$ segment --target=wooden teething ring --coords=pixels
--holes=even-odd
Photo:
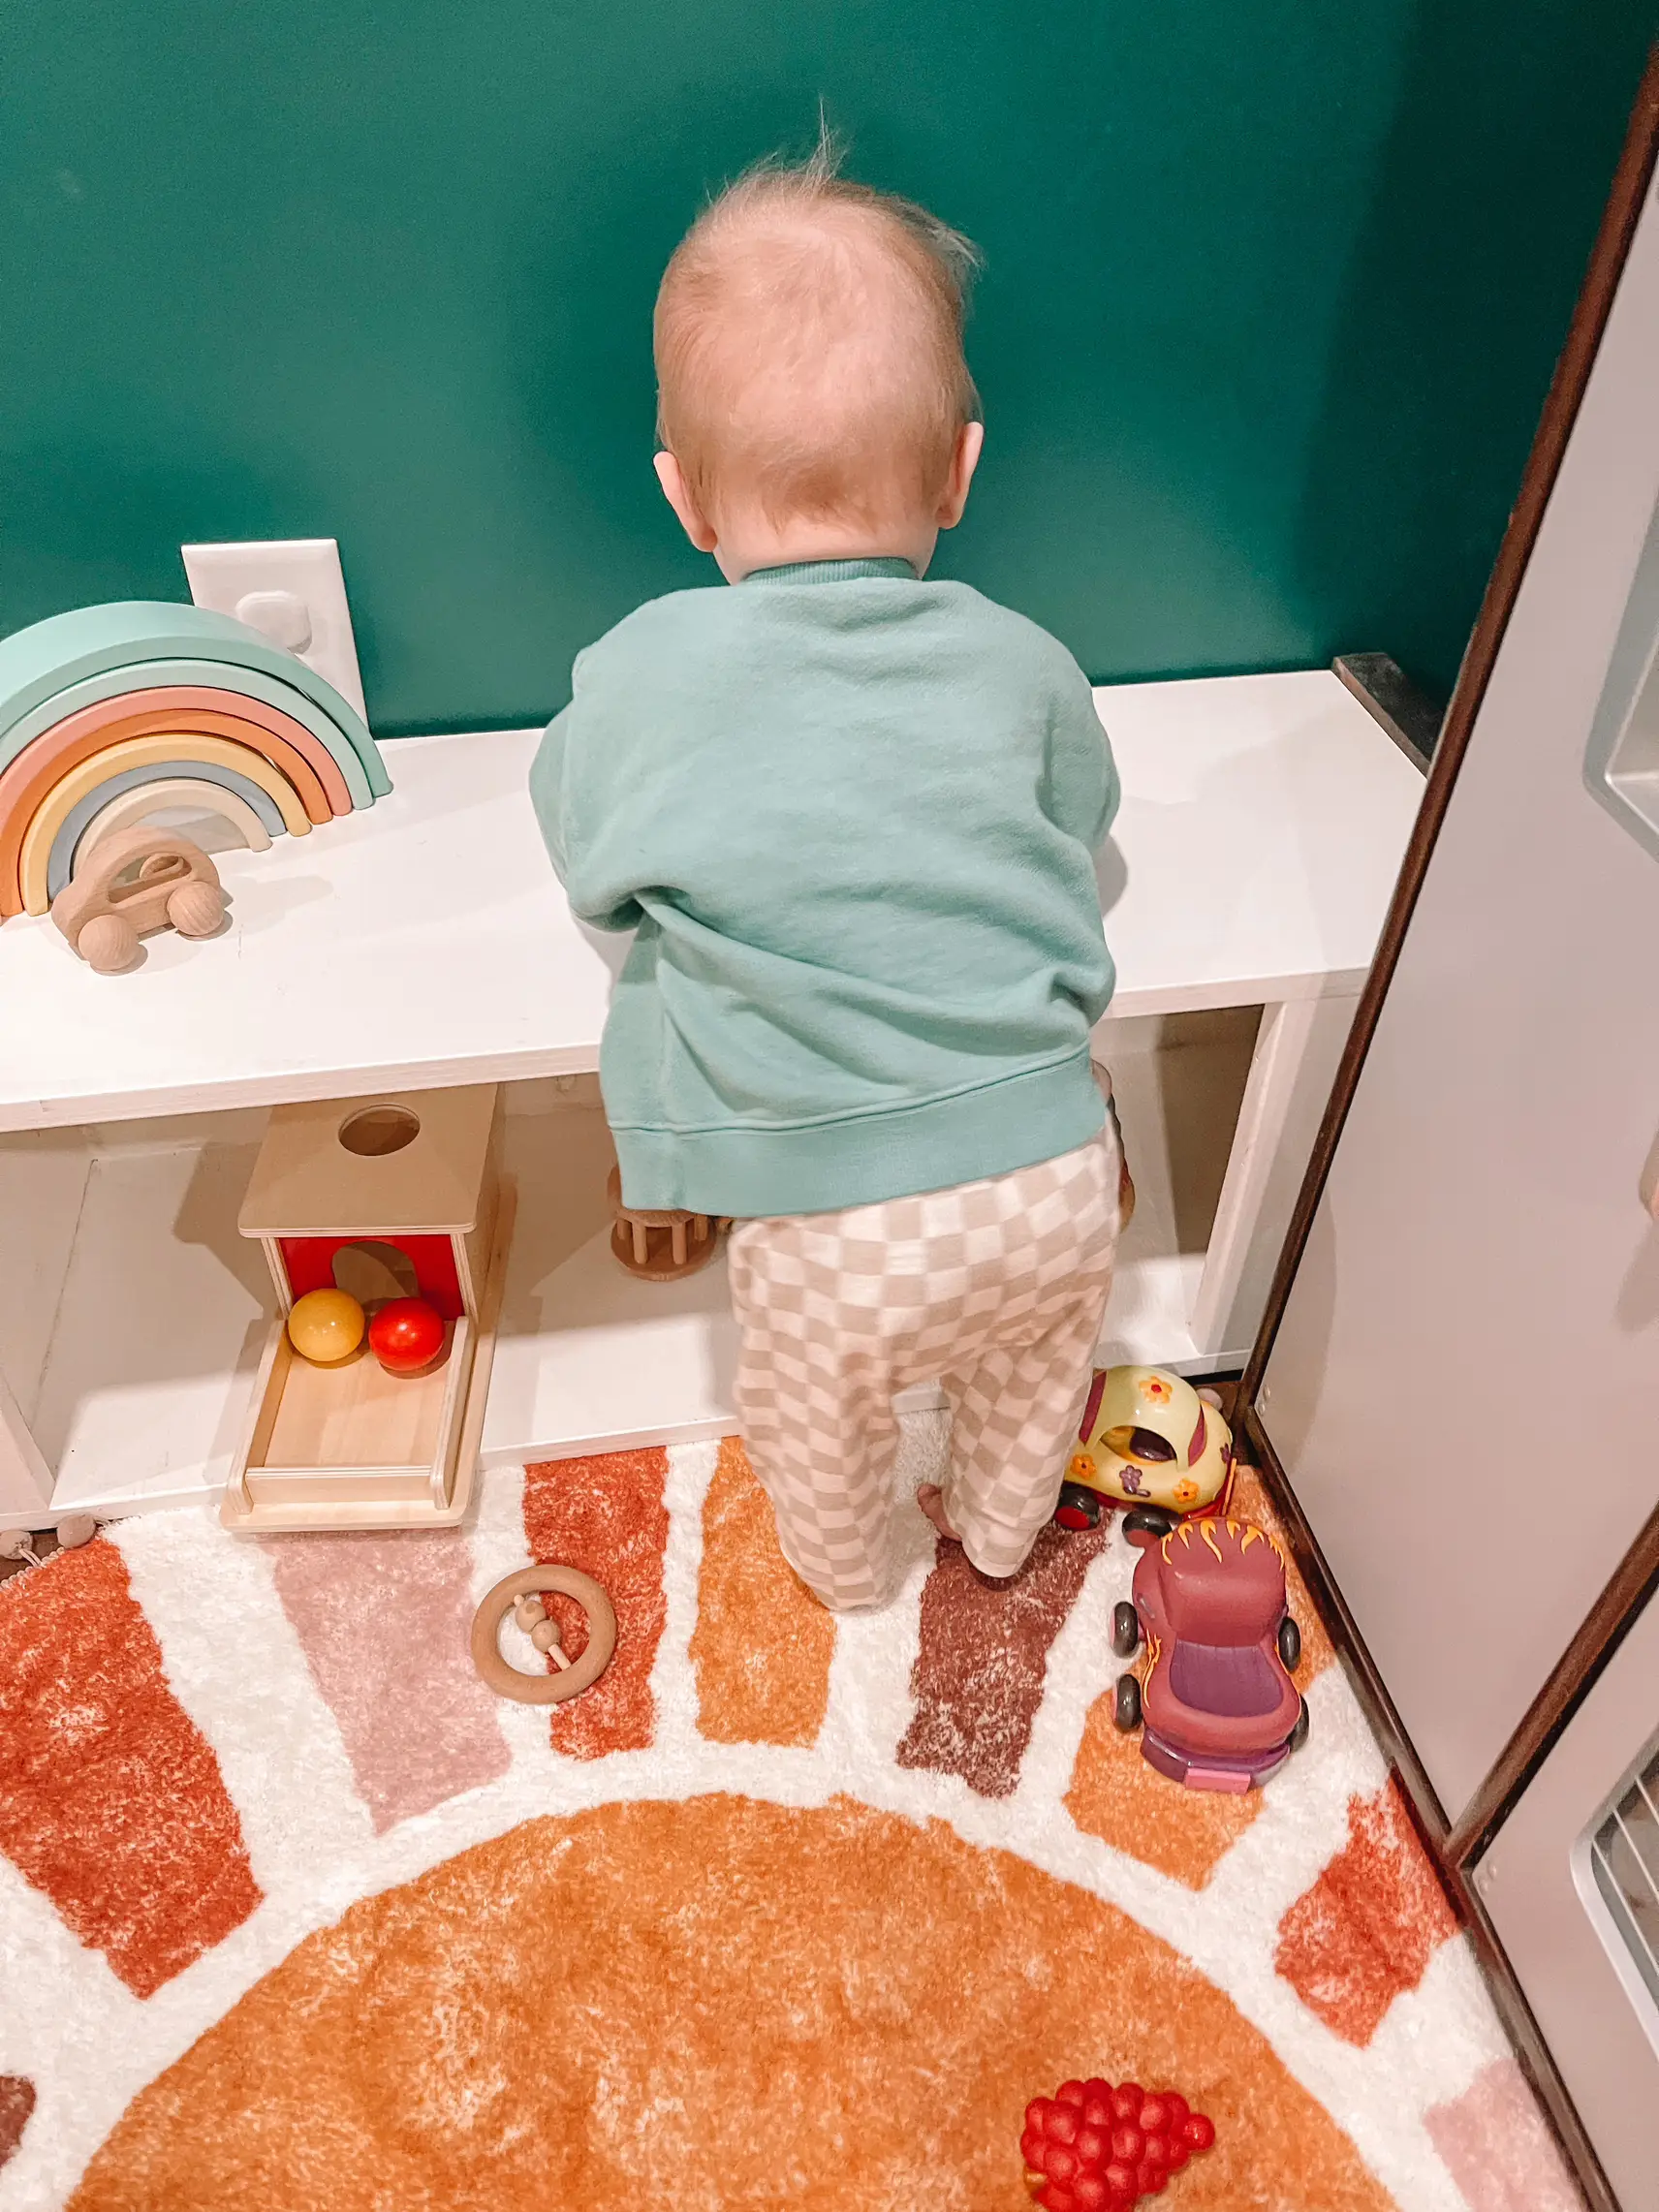
[[[617,1633],[615,1615],[608,1595],[599,1583],[578,1570],[552,1565],[524,1568],[502,1579],[488,1591],[478,1608],[471,1631],[471,1655],[477,1671],[489,1689],[515,1701],[540,1705],[564,1701],[590,1687],[603,1674],[614,1652]],[[584,1651],[562,1671],[534,1676],[512,1666],[499,1652],[499,1631],[505,1618],[522,1597],[547,1593],[568,1596],[582,1607],[588,1623],[588,1641]]]

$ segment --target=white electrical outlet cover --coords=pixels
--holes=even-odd
[[[194,604],[245,621],[296,655],[334,686],[366,721],[356,647],[336,540],[305,540],[186,545],[180,549]],[[303,647],[291,641],[304,637]]]

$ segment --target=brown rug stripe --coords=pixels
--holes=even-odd
[[[975,1850],[941,1823],[916,1823],[844,1801],[803,1810],[715,1794],[681,1802],[640,1801],[532,1822],[360,1904],[302,1945],[136,2100],[89,2166],[71,2212],[214,2212],[264,2205],[345,2212],[546,2206],[548,2212],[727,2212],[787,2204],[793,2212],[1016,2211],[1024,2204],[1017,2139],[1026,2100],[1090,2072],[1178,2087],[1216,2120],[1217,2147],[1178,2175],[1168,2200],[1181,2212],[1391,2212],[1343,2133],[1223,1994],[1167,1946],[1111,1907],[1003,1852]]]
[[[246,1919],[261,1902],[235,1808],[210,1747],[171,1692],[157,1639],[130,1590],[125,1564],[113,1546],[100,1540],[11,1580],[0,1593],[0,1849],[47,1897],[80,1943],[101,1951],[129,1989],[146,1998]]]
[[[36,2093],[32,2082],[23,2076],[0,2074],[0,2169],[7,2165],[17,2149],[36,2102]]]
[[[816,1741],[826,1713],[835,1638],[834,1619],[794,1575],[777,1547],[772,1511],[738,1438],[724,1439],[704,1509],[698,1620],[689,1647],[698,1688],[700,1731],[710,1741],[809,1746]]]
[[[959,1545],[941,1540],[922,1596],[919,1653],[910,1681],[916,1711],[895,1755],[900,1767],[958,1775],[982,1795],[996,1798],[1013,1794],[1044,1689],[1048,1655],[1082,1586],[1088,1566],[1109,1538],[1106,1522],[1095,1530],[1068,1532],[1051,1525],[1044,1530],[1022,1571],[1008,1584],[994,1586],[977,1573]]]
[[[523,1512],[528,1545],[534,1559],[576,1567],[603,1583],[618,1617],[616,1655],[599,1683],[575,1700],[551,1708],[550,1737],[554,1750],[584,1760],[651,1744],[656,1719],[649,1679],[666,1618],[663,1566],[670,1523],[665,1501],[667,1453],[659,1447],[612,1454],[542,1463],[526,1468]],[[584,1619],[577,1606],[555,1597],[550,1607],[559,1618],[565,1650],[574,1658],[586,1646]]]

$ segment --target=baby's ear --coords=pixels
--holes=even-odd
[[[677,459],[670,451],[658,451],[654,458],[654,468],[663,492],[696,549],[704,553],[713,552],[718,542],[717,534],[707,521],[687,483]]]
[[[939,526],[946,529],[955,527],[964,512],[975,472],[983,450],[985,427],[981,421],[971,421],[962,425],[957,436],[945,489],[941,499],[937,516]]]

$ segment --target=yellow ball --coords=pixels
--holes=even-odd
[[[362,1341],[366,1325],[363,1306],[354,1297],[339,1289],[320,1289],[302,1295],[291,1309],[286,1326],[295,1351],[311,1362],[324,1365],[335,1364],[350,1356]]]

